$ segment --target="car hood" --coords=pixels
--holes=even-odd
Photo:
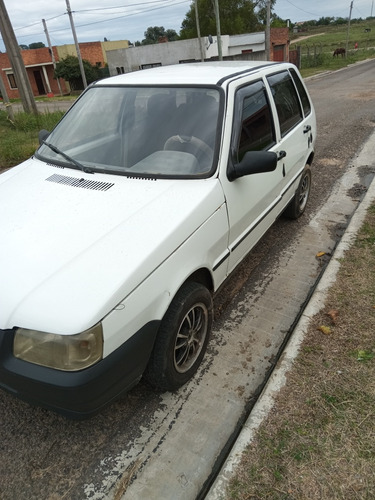
[[[217,210],[224,201],[219,182],[216,178],[201,180],[179,180],[136,178],[102,174],[88,174],[80,171],[55,167],[33,158],[0,176],[0,329],[20,327],[63,334],[79,333],[101,320]]]

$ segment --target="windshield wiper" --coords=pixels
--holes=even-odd
[[[71,157],[54,145],[50,143],[43,140],[40,142],[50,148],[53,152],[62,156],[71,163],[78,167],[81,170],[86,173],[93,173],[93,170],[89,169],[89,168],[84,166],[83,164]]]

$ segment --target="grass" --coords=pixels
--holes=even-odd
[[[291,48],[295,48],[295,44],[304,48],[318,45],[326,48],[326,50],[333,50],[338,47],[343,46],[345,47],[348,34],[347,24],[341,25],[333,25],[310,27],[307,30],[291,35]],[[358,22],[352,22],[350,27],[348,40],[349,44],[349,48],[353,48],[356,41],[358,44],[359,48],[367,48],[375,45],[375,17],[370,19]],[[307,38],[301,39],[303,37]]]
[[[56,95],[52,97],[43,96],[39,96],[35,97],[35,101],[38,102],[49,102],[58,101],[56,102],[63,101],[73,101],[77,99],[77,95],[65,95],[59,96],[61,95]],[[21,99],[19,98],[11,98],[8,100],[12,103],[21,103]],[[0,96],[0,101],[1,103],[2,99]]]
[[[23,161],[32,155],[38,147],[38,134],[39,130],[44,129],[51,130],[64,114],[64,112],[60,111],[35,115],[21,112],[15,114],[14,123],[9,120],[5,111],[0,111],[0,170],[11,167]]]
[[[77,99],[77,95],[73,95],[72,94],[68,95],[64,95],[60,96],[61,95],[56,95],[53,97],[40,96],[35,98],[35,99],[37,102],[41,102],[66,101],[73,101]]]
[[[322,26],[309,28],[307,31],[291,35],[290,50],[298,48],[301,52],[301,72],[304,77],[310,76],[318,72],[330,70],[333,71],[362,60],[375,57],[375,19],[369,19],[369,20],[351,24],[348,40],[348,52],[346,57],[333,57],[333,53],[335,49],[341,47],[346,48],[347,32],[347,25],[333,26]],[[354,48],[356,42],[358,45],[358,49]]]
[[[375,48],[364,51],[350,52],[346,58],[338,57],[333,58],[331,53],[323,53],[315,55],[305,56],[301,57],[301,65],[300,72],[304,78],[326,71],[335,71],[351,64],[354,64],[360,61],[375,57]]]
[[[345,255],[336,281],[329,293],[324,310],[313,319],[294,366],[288,376],[288,382],[279,394],[272,412],[259,429],[255,438],[244,455],[240,466],[228,489],[227,498],[232,500],[257,499],[279,500],[326,499],[375,499],[375,424],[375,277],[372,271],[375,267],[375,204],[370,210],[353,246]],[[320,325],[328,325],[330,333],[324,335]]]

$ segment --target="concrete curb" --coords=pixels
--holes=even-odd
[[[292,367],[294,360],[298,355],[300,346],[308,329],[312,317],[324,307],[328,290],[334,284],[340,265],[340,260],[352,245],[358,232],[362,225],[368,209],[371,204],[375,199],[375,180],[373,180],[364,198],[357,208],[351,219],[347,229],[337,247],[322,277],[300,319],[289,341],[272,374],[247,420],[237,440],[213,485],[204,500],[222,500],[227,498],[226,489],[229,482],[240,462],[242,454],[253,439],[256,431],[262,422],[268,415],[274,404],[275,397],[279,391],[286,383],[286,376]],[[360,163],[364,165],[374,165],[373,152],[375,144],[375,134],[374,132],[364,146],[354,163]]]

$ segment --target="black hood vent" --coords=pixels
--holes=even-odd
[[[46,181],[53,182],[58,184],[62,184],[67,186],[86,189],[102,191],[106,191],[110,189],[115,183],[109,183],[91,180],[82,178],[78,178],[54,174],[47,178]]]
[[[57,168],[64,169],[65,167],[50,163],[48,163],[46,164],[55,168]]]

